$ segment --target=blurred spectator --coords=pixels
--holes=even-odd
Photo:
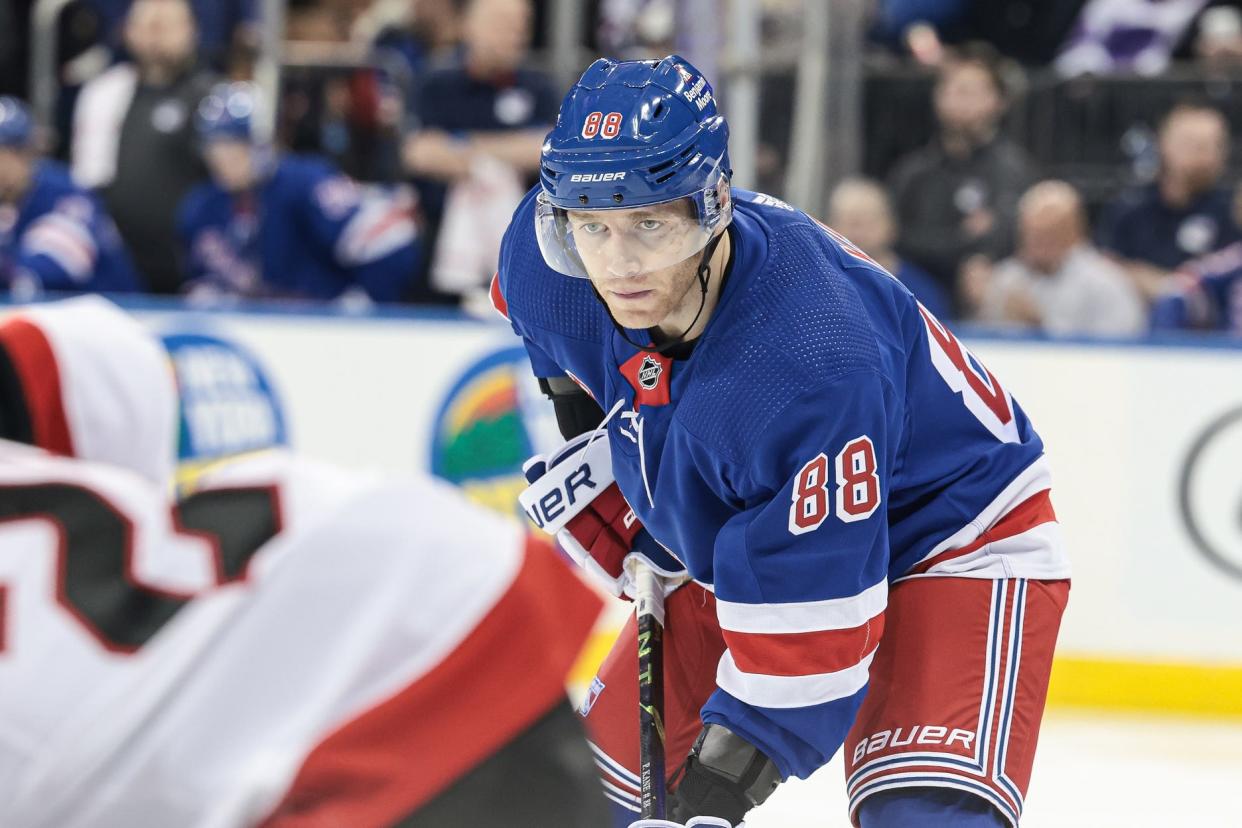
[[[1069,75],[1133,72],[1144,75],[1158,75],[1168,68],[1174,50],[1182,36],[1209,0],[1090,0],[1083,9],[1064,48],[1055,60],[1055,66],[1062,74]]]
[[[390,182],[403,175],[399,158],[400,129],[405,100],[427,54],[413,38],[414,20],[421,19],[416,10],[424,8],[430,17],[439,5],[453,6],[449,0],[431,0],[415,3],[410,0],[378,0],[366,9],[364,0],[301,0],[289,6],[285,54],[295,63],[283,72],[278,131],[282,144],[297,152],[323,154],[357,180]],[[382,31],[385,41],[383,47],[374,43]]]
[[[940,131],[928,146],[901,159],[891,177],[891,188],[898,215],[898,252],[929,272],[950,295],[954,295],[957,273],[964,259],[975,254],[997,260],[1011,251],[1016,202],[1034,178],[1031,162],[1023,150],[999,132],[999,123],[1007,105],[1006,87],[994,50],[978,43],[955,54],[941,66],[934,91],[934,104]]]
[[[1210,255],[1188,262],[1180,268],[1166,285],[1166,291],[1154,303],[1152,309],[1152,327],[1156,330],[1221,330],[1242,336],[1242,241],[1233,243]],[[1242,224],[1242,185],[1235,192],[1234,206],[1235,222]]]
[[[1085,208],[1077,191],[1065,182],[1049,180],[1035,185],[1020,199],[1018,220],[1019,242],[1017,254],[997,265],[993,272],[976,270],[962,289],[968,303],[976,309],[974,320],[993,325],[1037,328],[1056,335],[1135,336],[1146,328],[1143,301],[1122,269],[1089,244]]]
[[[930,44],[934,44],[937,52],[940,48],[941,35],[952,35],[961,22],[970,5],[970,0],[879,0],[875,4],[873,15],[871,33],[872,38],[893,48],[906,47],[917,60],[928,65],[934,65],[939,62],[939,57],[933,58],[927,53]]]
[[[181,286],[174,225],[175,209],[189,189],[205,176],[195,142],[191,115],[213,81],[209,74],[196,68],[196,29],[187,0],[134,0],[125,24],[125,39],[133,62],[120,63],[85,85],[78,100],[74,120],[72,148],[72,172],[79,184],[101,191],[148,290],[158,293],[177,293]]]
[[[372,73],[348,67],[330,67],[341,59],[356,60],[362,55],[348,43],[353,22],[349,7],[340,0],[292,0],[287,9],[285,53],[295,64],[282,73],[281,99],[278,106],[280,143],[295,152],[323,155],[356,177],[362,173],[361,167],[374,153],[374,147],[359,146],[360,131],[355,129],[353,90],[355,79]]]
[[[629,60],[662,56],[674,51],[677,8],[673,0],[601,0],[598,28],[599,47],[602,53],[614,58]]]
[[[255,142],[251,127],[257,101],[254,89],[248,83],[218,86],[201,104],[195,120],[212,181],[192,190],[178,212],[177,223],[187,263],[191,291],[200,298],[224,295],[296,297],[318,299],[354,298],[360,291],[375,302],[399,300],[416,270],[417,236],[411,196],[366,191],[321,159],[295,156],[277,158],[271,148]]]
[[[26,106],[13,97],[0,97],[0,287],[16,297],[26,299],[42,290],[128,292],[138,288],[136,275],[115,228],[95,196],[75,185],[64,167],[52,161],[39,158],[30,114]]]
[[[945,55],[945,46],[973,40],[987,42],[1005,56],[1030,65],[1044,65],[1051,61],[1063,45],[1081,10],[1088,0],[876,0],[870,33],[872,39],[896,51],[907,51],[920,63],[927,66],[937,66]]]
[[[510,215],[537,172],[541,143],[556,117],[558,100],[549,77],[526,67],[532,13],[530,0],[468,0],[462,20],[463,53],[456,65],[430,72],[417,87],[411,109],[415,128],[405,140],[402,154],[406,169],[418,178],[429,223],[429,251],[434,251],[430,271],[430,285],[424,285],[421,298],[433,296],[435,292],[458,294],[485,287],[494,270],[501,235]]]
[[[1242,238],[1232,216],[1229,193],[1219,185],[1228,154],[1229,128],[1219,110],[1190,102],[1174,107],[1165,118],[1159,132],[1160,169],[1155,182],[1123,194],[1109,210],[1102,229],[1100,246],[1120,259],[1145,296],[1153,298],[1162,292],[1167,273],[1187,260],[1205,254]]]
[[[1217,72],[1242,67],[1242,11],[1235,7],[1221,6],[1205,10],[1197,22],[1197,32],[1194,39],[1194,52],[1197,59],[1210,71]]]
[[[949,296],[939,284],[922,269],[898,256],[891,248],[896,235],[896,226],[890,202],[884,189],[877,183],[867,179],[846,179],[834,189],[829,198],[828,224],[851,241],[910,289],[922,304],[938,318],[947,319],[953,314]]]
[[[458,11],[460,0],[398,0],[402,13],[387,23],[371,24],[376,33],[370,38],[374,55],[384,71],[394,76],[394,81],[403,87],[410,88],[429,63],[439,58],[447,58],[459,39],[460,21]]]
[[[259,20],[259,0],[188,0],[197,25],[199,56],[220,70],[225,69],[231,51],[240,48],[252,48],[257,43]],[[87,4],[99,14],[105,39],[109,45],[118,45],[118,41],[124,42],[123,28],[134,0],[87,0]]]

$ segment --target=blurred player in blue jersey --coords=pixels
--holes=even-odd
[[[196,292],[322,299],[335,299],[351,289],[360,289],[374,301],[398,301],[415,275],[418,238],[412,191],[386,192],[366,190],[322,159],[304,156],[276,157],[271,148],[256,141],[251,128],[257,102],[253,86],[237,83],[218,86],[199,106],[197,125],[212,181],[191,191],[181,205],[178,220],[191,290]]]
[[[632,593],[630,561],[640,557],[666,579],[665,726],[673,819],[718,816],[735,824],[790,776],[807,777],[843,748],[852,821],[863,828],[1017,826],[1033,760],[1057,631],[1069,591],[1069,568],[1050,498],[1050,478],[1039,436],[1002,383],[896,280],[841,236],[776,198],[731,188],[726,126],[706,78],[682,58],[594,63],[569,93],[542,150],[541,182],[517,209],[504,241],[492,300],[520,334],[570,444],[528,464],[527,512],[616,593]],[[602,667],[583,706],[604,786],[623,826],[638,809],[637,663],[633,621]]]
[[[1176,270],[1164,293],[1153,302],[1151,314],[1152,328],[1157,331],[1180,330],[1216,330],[1242,335],[1242,242],[1236,242],[1208,255],[1189,261]]]
[[[83,291],[126,292],[138,289],[137,277],[112,220],[94,195],[74,184],[64,166],[38,157],[30,110],[15,97],[0,97],[0,291],[10,291],[21,297],[44,291]]]

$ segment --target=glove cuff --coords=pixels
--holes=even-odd
[[[679,819],[701,814],[723,817],[735,823],[741,822],[750,809],[763,803],[782,780],[779,771],[768,757],[744,739],[718,724],[708,724],[699,735],[687,760],[684,777],[676,792],[674,812]]]
[[[548,534],[555,535],[591,504],[592,500],[614,483],[608,440],[599,439],[587,445],[584,451],[568,452],[549,462],[544,473],[519,495],[519,503],[533,522]],[[528,476],[537,468],[537,460],[533,458],[527,465],[531,467]]]

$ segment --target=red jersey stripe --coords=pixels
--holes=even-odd
[[[59,368],[50,342],[40,326],[20,317],[9,320],[0,327],[0,344],[8,353],[20,380],[27,402],[35,444],[45,450],[68,456],[74,456],[73,444],[65,410]]]
[[[939,564],[973,552],[987,544],[1019,535],[1042,524],[1057,521],[1050,497],[1050,490],[1046,489],[1033,495],[1012,509],[973,542],[961,548],[947,550],[917,565],[910,570],[909,574],[922,574]]]
[[[833,673],[856,665],[878,646],[884,627],[884,613],[883,611],[863,624],[853,628],[794,633],[743,633],[722,629],[725,641],[738,668],[747,673],[789,677]]]
[[[528,537],[523,565],[506,593],[470,633],[442,662],[392,697],[355,717],[322,741],[307,758],[281,804],[262,824],[263,828],[320,828],[337,825],[358,828],[389,826],[416,811],[565,698],[564,680],[589,634],[603,603],[542,540]]]

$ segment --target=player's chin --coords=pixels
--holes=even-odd
[[[653,310],[641,310],[630,308],[620,307],[610,302],[609,307],[616,322],[624,327],[632,329],[643,329],[653,327],[659,323],[661,315]]]
[[[654,326],[658,324],[663,315],[657,305],[656,296],[648,291],[649,295],[641,297],[618,297],[609,293],[604,294],[606,302],[615,320],[624,327],[634,329],[642,329]]]

